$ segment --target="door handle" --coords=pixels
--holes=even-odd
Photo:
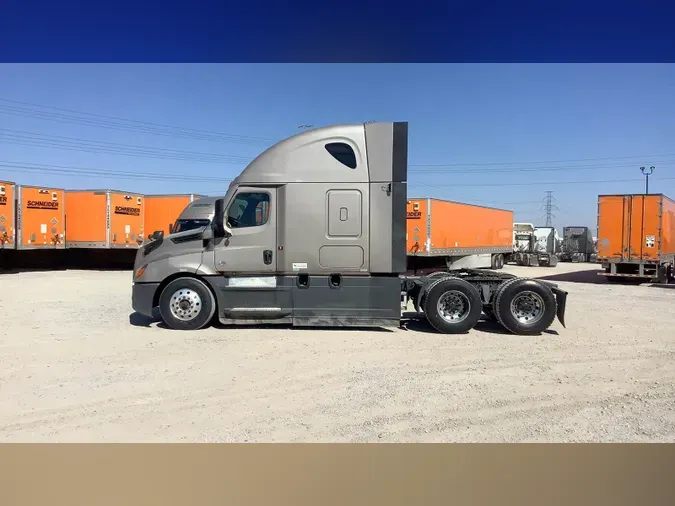
[[[272,262],[272,250],[264,250],[263,253],[263,260],[266,265],[270,265]]]

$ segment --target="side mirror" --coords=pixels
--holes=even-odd
[[[158,241],[163,239],[163,231],[159,230],[158,231],[154,231],[148,238],[148,239]]]
[[[214,237],[228,237],[232,235],[232,232],[229,228],[224,222],[224,199],[218,199],[215,203],[214,215],[212,220],[211,227]]]

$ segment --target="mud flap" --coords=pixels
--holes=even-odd
[[[556,297],[557,307],[557,317],[560,322],[564,328],[566,328],[564,319],[566,306],[566,300],[568,292],[561,290],[560,288],[551,286],[551,289]]]

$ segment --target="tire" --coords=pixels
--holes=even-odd
[[[490,268],[493,270],[497,270],[499,268],[498,265],[498,254],[497,256],[496,254],[491,256],[491,264]]]
[[[197,330],[203,328],[211,322],[215,313],[217,304],[211,291],[202,280],[194,278],[185,277],[173,280],[162,291],[159,301],[159,308],[162,319],[170,328],[177,330]],[[181,308],[181,298],[184,304]],[[180,318],[181,313],[186,317]]]
[[[425,315],[430,324],[439,332],[447,334],[454,334],[465,333],[477,324],[482,314],[482,304],[479,292],[474,286],[463,279],[449,277],[435,281],[426,291],[423,308]]]
[[[534,280],[522,278],[515,278],[504,283],[496,292],[493,305],[495,316],[501,325],[514,334],[525,335],[536,335],[549,328],[556,318],[557,306],[555,296],[549,287]]]
[[[497,268],[498,270],[503,269],[503,268],[505,264],[505,259],[503,254],[498,254],[497,257]]]

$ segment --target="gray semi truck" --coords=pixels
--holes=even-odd
[[[595,246],[591,230],[587,227],[582,227],[568,226],[563,228],[563,237],[561,249],[559,256],[561,261],[566,262],[592,262],[595,251]]]
[[[133,274],[132,305],[136,312],[152,317],[157,308],[163,321],[171,328],[189,330],[202,328],[217,320],[224,324],[289,324],[295,326],[319,326],[386,327],[402,325],[402,308],[411,303],[437,331],[450,334],[463,333],[474,327],[484,312],[514,334],[536,334],[548,328],[557,316],[563,327],[567,293],[552,283],[516,277],[502,272],[469,269],[413,274],[406,251],[406,223],[408,126],[407,122],[382,122],[348,125],[337,125],[308,130],[281,141],[260,154],[232,181],[225,196],[209,203],[214,209],[199,226],[182,228],[178,224],[168,236],[158,233],[137,251]]]

